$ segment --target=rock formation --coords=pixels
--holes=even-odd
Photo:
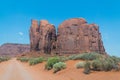
[[[14,56],[18,55],[22,53],[25,53],[30,51],[30,45],[26,44],[16,44],[10,43],[6,43],[1,46],[0,47],[0,56]]]
[[[97,52],[103,54],[105,54],[105,50],[101,39],[101,35],[99,31],[99,27],[95,24],[87,24],[86,20],[85,20],[82,18],[75,18],[64,21],[58,28],[58,31],[56,35],[56,31],[54,25],[49,24],[48,21],[44,20],[40,21],[40,25],[36,20],[32,20],[32,24],[30,30],[30,43],[31,51],[39,51],[43,53],[49,53],[49,54],[53,52],[56,53],[61,54],[72,53],[76,53],[93,52]]]
[[[30,50],[37,51],[38,50],[39,42],[39,32],[38,21],[34,20],[32,20],[32,22],[30,30]]]
[[[32,24],[30,30],[30,40],[31,42],[30,43],[31,51],[39,51],[43,53],[47,53],[50,54],[54,49],[56,38],[56,31],[54,25],[47,23],[49,22],[45,20],[41,20],[39,25],[38,22],[36,20],[32,20]]]
[[[58,28],[57,43],[57,49],[58,53],[77,53],[92,52],[105,53],[105,48],[104,50],[103,44],[101,38],[101,34],[100,34],[98,26],[95,24],[87,24],[86,20],[85,20],[81,18],[72,18],[74,19],[70,19],[63,22]]]

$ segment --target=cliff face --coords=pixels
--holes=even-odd
[[[29,52],[30,50],[30,46],[26,44],[17,44],[9,43],[5,43],[7,44],[2,44],[4,45],[0,46],[0,55],[1,55],[5,56],[3,55],[8,56],[15,56],[25,52]]]
[[[43,53],[50,53],[48,54],[55,52],[53,53],[63,54],[69,53],[68,54],[76,53],[91,52],[97,52],[103,54],[105,54],[105,51],[101,37],[101,35],[99,31],[99,27],[95,24],[87,24],[87,21],[85,19],[79,18],[74,18],[65,21],[58,27],[58,31],[56,35],[56,31],[54,25],[49,24],[48,21],[44,20],[40,21],[40,24],[38,24],[38,22],[34,20],[32,20],[32,24],[30,30],[30,41],[31,51],[39,51]]]
[[[53,49],[54,44],[56,39],[56,31],[54,25],[48,23],[48,21],[44,20],[40,21],[40,24],[38,24],[38,22],[34,20],[32,20],[32,24],[30,30],[30,40],[31,42],[30,43],[31,51],[41,51],[39,52],[50,54]]]
[[[82,19],[78,18],[73,18],[75,19],[70,19],[63,22],[58,28],[57,44],[57,49],[59,52],[60,53],[77,53],[92,52],[105,53],[105,51],[101,38],[101,34],[100,34],[98,26],[95,24],[87,24],[87,23],[84,19],[80,18]]]

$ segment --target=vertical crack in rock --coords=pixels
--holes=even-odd
[[[40,51],[42,53],[46,53],[50,54],[52,52],[53,48],[56,38],[56,31],[54,25],[47,23],[49,22],[45,20],[41,20],[40,23],[40,25],[36,20],[32,20],[32,25],[30,29],[30,41],[31,51]]]

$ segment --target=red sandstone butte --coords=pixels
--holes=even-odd
[[[31,51],[39,51],[43,53],[49,53],[49,54],[53,52],[55,53],[62,54],[72,54],[88,52],[96,52],[102,54],[106,54],[101,37],[101,34],[100,34],[98,25],[94,24],[87,24],[87,21],[85,19],[81,18],[71,18],[73,19],[66,20],[61,24],[59,25],[57,35],[56,32],[54,25],[50,24],[49,22],[45,20],[41,20],[39,24],[36,20],[32,20],[32,24],[30,30],[30,39]]]
[[[31,51],[39,51],[43,53],[49,53],[50,54],[52,50],[53,50],[55,45],[54,45],[56,38],[56,31],[54,25],[50,24],[49,22],[45,20],[41,20],[39,24],[38,21],[34,20],[32,20],[32,22],[30,30],[30,45]]]

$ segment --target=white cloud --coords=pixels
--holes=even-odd
[[[21,36],[23,36],[25,34],[22,32],[17,33]]]

